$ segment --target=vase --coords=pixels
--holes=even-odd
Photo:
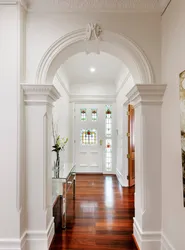
[[[57,165],[57,160],[54,164],[54,169],[53,167],[54,173],[54,178],[58,178],[57,179],[59,178],[59,174],[60,168],[58,164]]]
[[[56,161],[54,163],[54,176],[55,178],[59,178],[60,164],[60,158],[59,151],[57,151],[56,154]]]
[[[60,155],[58,150],[56,153],[57,154],[56,157],[56,164],[59,168],[60,166]]]

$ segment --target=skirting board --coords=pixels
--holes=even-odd
[[[135,243],[137,250],[140,250],[139,246],[134,235],[132,235],[134,243]]]
[[[0,239],[0,250],[42,250],[48,250],[54,236],[54,220],[53,217],[46,231],[40,231],[28,232],[30,231],[25,232],[21,238],[22,239]]]
[[[116,170],[116,175],[118,180],[122,187],[128,187],[128,181],[127,180],[125,181],[123,176],[117,168]]]
[[[25,242],[26,243],[25,239],[26,237],[26,233],[24,233],[22,237],[20,238],[22,239],[0,239],[0,250],[26,250],[26,246]]]
[[[134,236],[140,250],[161,250],[161,232],[142,232],[142,231],[137,222],[135,218],[134,219]]]
[[[54,218],[52,218],[47,230],[45,231],[29,231],[27,232],[26,243],[26,250],[48,250],[54,236]]]
[[[175,250],[175,249],[171,244],[165,235],[162,233],[161,240],[161,250]]]

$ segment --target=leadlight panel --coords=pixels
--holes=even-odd
[[[86,109],[82,109],[80,110],[81,114],[81,121],[86,121],[87,119],[87,110]]]
[[[106,139],[106,143],[105,156],[105,163],[106,171],[112,171],[112,139]]]
[[[105,133],[106,137],[111,137],[112,135],[112,106],[110,105],[106,105],[106,111],[105,126]]]
[[[81,132],[80,137],[81,145],[91,146],[92,145],[96,145],[97,143],[97,130],[95,129],[82,129]]]
[[[97,121],[98,118],[97,109],[91,109],[92,122],[93,121]]]

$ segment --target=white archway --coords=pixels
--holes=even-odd
[[[161,187],[160,183],[161,177],[161,110],[162,100],[165,89],[165,85],[156,85],[153,71],[149,61],[143,51],[133,42],[122,35],[116,34],[109,31],[104,31],[102,35],[102,40],[100,43],[100,50],[110,54],[122,60],[129,69],[136,84],[127,95],[128,103],[133,102],[135,108],[136,126],[136,139],[135,143],[136,147],[136,180],[137,178],[136,191],[137,195],[136,198],[134,226],[134,236],[141,250],[152,249],[160,249],[161,243],[161,211],[162,207],[161,202]],[[39,109],[41,101],[46,106],[47,102],[52,99],[54,89],[51,85],[55,74],[58,69],[65,60],[71,56],[85,50],[85,29],[81,29],[66,35],[55,42],[46,52],[41,61],[37,71],[36,80],[37,86],[28,86],[32,89],[28,91],[29,97],[27,103],[33,102],[33,92],[35,95],[34,105],[38,105],[36,110],[34,107],[33,111],[38,113],[40,120],[40,128],[34,129],[31,122],[29,123],[33,133],[29,134],[37,138],[41,135],[40,131],[44,130],[44,134],[46,134],[45,128],[47,127],[45,124],[47,119],[40,116]],[[32,156],[38,155],[34,146],[30,155],[30,159],[35,158]],[[32,115],[30,110],[28,113],[31,117],[35,123],[36,114]],[[38,93],[43,93],[44,98],[40,101]],[[30,169],[37,166],[30,164]],[[39,184],[42,191],[41,180]],[[47,107],[45,107],[44,112],[47,111]],[[47,163],[45,154],[44,159]],[[52,116],[50,112],[48,117]],[[38,160],[38,166],[41,162]],[[42,144],[45,145],[45,140]],[[46,95],[46,89],[48,94]],[[46,98],[48,96],[51,98]],[[45,201],[45,196],[43,200]]]
[[[153,71],[149,61],[144,53],[135,43],[125,36],[108,31],[103,31],[101,38],[100,47],[100,51],[103,51],[116,57],[123,61],[130,71],[136,84],[155,84],[155,79]],[[54,76],[56,72],[61,65],[68,58],[73,55],[85,50],[85,41],[86,29],[80,29],[67,34],[59,39],[51,45],[44,55],[41,61],[37,71],[36,78],[36,84],[51,84]]]

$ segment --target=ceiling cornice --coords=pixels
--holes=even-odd
[[[13,0],[15,1],[11,0],[0,0],[0,5],[13,5],[20,4],[23,8],[24,6],[24,9],[28,10],[27,0]]]
[[[133,0],[112,0],[109,2],[106,0],[98,0],[100,1],[94,0],[0,0],[0,5],[14,5],[19,3],[26,9],[32,11],[45,11],[68,12],[87,12],[85,11],[92,12],[159,12],[163,13],[168,5],[172,0],[143,0],[139,1]]]
[[[109,1],[105,0],[98,0],[100,1],[94,0],[25,0],[28,4],[30,12],[31,11],[37,11],[70,12],[158,12],[158,13],[162,12],[161,6],[165,6],[165,3],[160,3],[167,0],[113,0]]]

